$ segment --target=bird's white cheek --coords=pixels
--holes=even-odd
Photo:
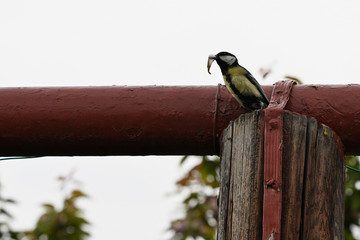
[[[233,64],[236,60],[236,58],[232,56],[219,56],[219,59],[224,62],[228,64],[229,66]]]

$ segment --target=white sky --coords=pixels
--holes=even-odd
[[[39,1],[1,0],[0,5],[0,87],[19,86],[175,85],[215,85],[222,81],[219,68],[214,64],[211,76],[206,73],[207,56],[225,50],[238,56],[239,63],[251,71],[261,84],[271,84],[288,74],[298,77],[306,83],[338,84],[359,83],[360,55],[360,4],[356,1],[247,1],[184,0],[180,1],[171,0],[95,1],[87,0]],[[177,210],[180,199],[167,196],[176,190],[174,184],[183,171],[178,168],[179,156],[151,157],[116,157],[46,158],[42,159],[0,162],[0,181],[4,185],[3,194],[18,200],[19,204],[11,209],[17,219],[11,223],[16,228],[31,228],[41,211],[40,204],[44,202],[58,202],[61,198],[55,178],[76,168],[76,178],[81,181],[84,191],[90,195],[90,199],[81,201],[81,206],[92,223],[90,228],[91,240],[106,239],[166,239],[165,231]],[[264,82],[259,78],[259,67],[273,67],[273,74]]]

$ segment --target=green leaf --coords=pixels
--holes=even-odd
[[[180,161],[180,165],[181,165],[188,159],[189,155],[186,155],[182,157]]]
[[[71,195],[71,199],[79,198],[80,197],[86,197],[88,196],[81,191],[79,190],[75,190],[73,191],[72,191]]]
[[[0,216],[2,214],[8,216],[6,217],[12,218],[12,215],[7,211],[3,208],[0,208]]]
[[[16,204],[16,201],[12,199],[2,199],[3,202],[9,203]]]

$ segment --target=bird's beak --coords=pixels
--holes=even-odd
[[[214,61],[216,60],[216,56],[214,55],[209,55],[207,65],[207,69],[209,74],[211,74],[210,71],[211,66]]]

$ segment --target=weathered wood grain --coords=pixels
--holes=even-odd
[[[220,173],[221,183],[219,195],[219,214],[218,223],[217,240],[223,240],[228,239],[226,236],[228,227],[227,229],[229,219],[228,219],[230,215],[228,211],[229,199],[230,178],[231,164],[232,142],[233,126],[233,122],[231,121],[230,125],[223,131],[222,136],[221,158],[220,167]]]
[[[283,146],[283,158],[282,165],[283,175],[282,215],[281,238],[289,240],[294,239],[298,240],[300,236],[301,216],[302,212],[301,210],[302,206],[303,186],[304,170],[306,153],[307,119],[305,116],[301,116],[284,112],[283,119],[284,123]]]
[[[262,200],[263,156],[263,135],[259,133],[263,126],[259,126],[260,112],[253,112],[253,113],[241,115],[233,124],[232,135],[232,145],[228,139],[230,128],[223,133],[223,139],[224,143],[221,164],[220,212],[219,213],[219,221],[218,240],[243,239],[261,239]],[[227,199],[224,195],[229,189],[229,195]],[[227,218],[223,215],[227,212]],[[230,170],[222,168],[232,168]],[[228,149],[231,145],[231,150]]]
[[[284,136],[282,145],[283,149],[283,187],[281,239],[344,239],[344,167],[343,158],[334,135],[328,127],[318,124],[315,119],[284,112]],[[263,173],[263,139],[264,126],[263,115],[257,111],[247,114],[243,114],[228,127],[223,133],[223,139],[220,174],[221,182],[219,204],[218,240],[257,239],[261,239],[262,235]]]
[[[308,146],[306,172],[306,176],[303,223],[303,239],[344,239],[344,190],[345,186],[344,179],[344,167],[343,156],[339,150],[335,136],[329,128],[323,125],[317,126],[316,119],[309,119],[308,136]]]

